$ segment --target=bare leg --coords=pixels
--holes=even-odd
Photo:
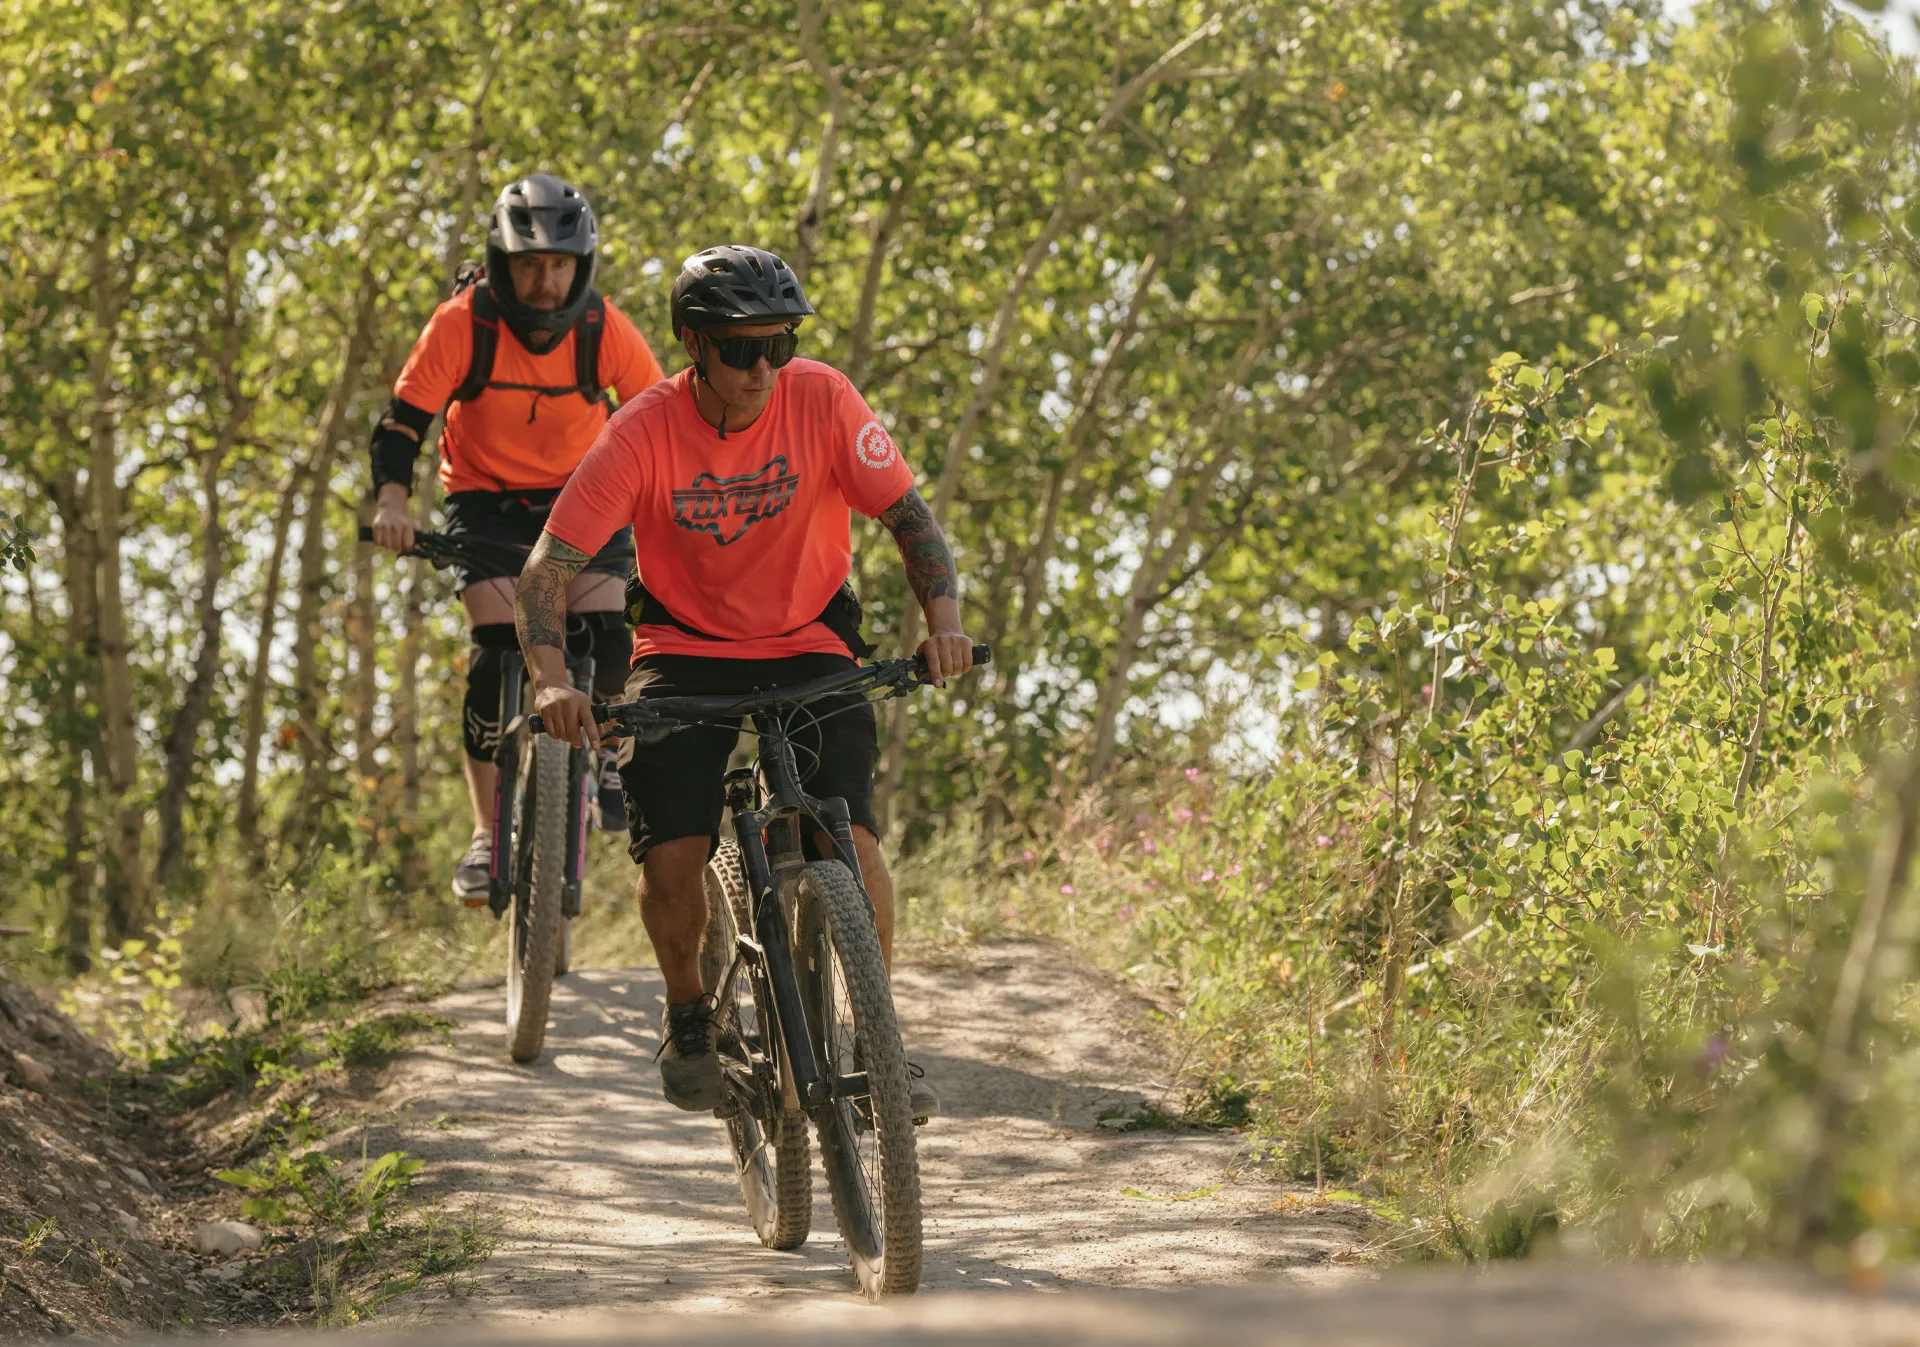
[[[708,837],[698,836],[657,843],[648,850],[638,896],[642,917],[665,982],[669,1004],[682,1004],[696,1000],[704,993],[699,974],[699,956],[707,918],[704,876],[710,848]]]
[[[884,962],[890,972],[894,929],[894,890],[883,851],[876,837],[862,826],[853,825],[851,831],[865,887],[874,907],[876,926]],[[832,855],[834,851],[831,837],[824,832],[815,831],[815,843],[823,854]]]
[[[465,773],[473,812],[474,832],[492,829],[497,779],[497,768],[495,763],[465,758]]]

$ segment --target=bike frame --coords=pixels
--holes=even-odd
[[[493,818],[493,844],[488,903],[497,919],[507,912],[516,887],[530,881],[523,855],[527,839],[516,835],[511,825],[519,799],[519,751],[524,727],[517,726],[528,682],[522,653],[516,649],[505,654],[499,711],[502,736],[495,753],[496,785]],[[566,876],[562,891],[561,914],[566,918],[579,916],[587,848],[586,836],[590,818],[589,793],[594,783],[590,750],[583,747],[570,750]],[[591,654],[573,654],[574,636],[586,637],[584,625],[571,618],[568,623],[566,666],[573,687],[591,693],[596,665]]]
[[[788,875],[806,864],[803,826],[810,821],[830,836],[838,860],[852,872],[864,895],[865,887],[853,841],[848,805],[839,797],[816,799],[802,790],[793,745],[778,712],[756,712],[752,718],[760,746],[757,774],[766,781],[763,798],[753,769],[729,774],[725,789],[751,901],[756,947],[738,949],[721,990],[730,985],[743,961],[761,965],[773,1003],[763,1009],[786,1054],[792,1091],[807,1113],[816,1114],[836,1098],[865,1093],[864,1081],[823,1079],[808,1030],[793,962],[791,933],[780,894]]]
[[[496,787],[492,818],[494,843],[490,861],[488,904],[497,919],[505,915],[517,886],[530,882],[525,862],[526,838],[514,838],[511,826],[520,791],[518,751],[522,729],[518,724],[528,685],[523,654],[517,648],[504,652],[498,724],[502,727],[500,742],[495,751]],[[562,891],[561,914],[566,919],[580,913],[590,816],[589,796],[595,784],[591,751],[583,747],[570,753],[566,876]],[[475,559],[476,547],[461,537],[417,530],[412,554],[436,568],[449,568]],[[577,618],[569,618],[566,636],[565,664],[573,686],[591,694],[595,669],[589,633]],[[524,555],[528,550],[510,544],[482,543],[480,549]],[[361,541],[372,541],[372,528],[363,525],[358,531]]]

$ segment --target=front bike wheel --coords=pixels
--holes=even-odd
[[[907,1063],[868,899],[851,872],[837,861],[808,863],[797,876],[797,964],[803,1006],[818,1065],[834,1094],[818,1121],[820,1144],[836,1219],[861,1289],[870,1298],[911,1294],[919,1287],[922,1255],[922,1211]]]
[[[506,1022],[508,1052],[514,1062],[533,1062],[542,1051],[560,940],[562,890],[566,876],[568,746],[544,734],[529,737],[520,757],[522,780],[516,846],[530,860],[516,883],[508,916],[509,928]]]
[[[785,1251],[803,1245],[810,1233],[812,1196],[809,1141],[806,1115],[780,1097],[771,1102],[772,1124],[765,1123],[736,1095],[724,1115],[741,1191],[751,1223],[763,1245]],[[708,994],[717,994],[732,960],[739,926],[749,910],[746,881],[736,843],[723,840],[706,871],[708,920],[701,956],[701,981]],[[758,977],[746,977],[744,969],[716,1014],[716,1043],[725,1061],[751,1079],[750,1056],[769,1051],[757,1008]],[[775,1061],[785,1063],[774,1044]]]

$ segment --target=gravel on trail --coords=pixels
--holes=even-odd
[[[1165,1094],[1171,1065],[1146,1003],[1115,980],[1047,944],[1000,942],[902,959],[894,980],[909,1051],[941,1093],[945,1115],[918,1133],[927,1221],[924,1291],[996,1294],[1326,1280],[1355,1276],[1369,1218],[1357,1204],[1316,1201],[1311,1186],[1276,1182],[1247,1161],[1243,1136],[1227,1131],[1116,1130],[1099,1115],[1127,1114]],[[641,1314],[776,1309],[782,1314],[835,1314],[859,1303],[816,1162],[814,1236],[796,1252],[762,1249],[747,1224],[720,1122],[676,1111],[661,1098],[654,1061],[662,986],[654,969],[576,972],[557,983],[545,1053],[534,1065],[512,1066],[501,1047],[502,992],[497,984],[466,986],[427,1007],[457,1025],[445,1041],[415,1046],[388,1066],[369,1145],[402,1148],[428,1163],[420,1187],[444,1209],[479,1211],[498,1233],[492,1258],[448,1283],[438,1279],[385,1309],[382,1324],[550,1329]]]

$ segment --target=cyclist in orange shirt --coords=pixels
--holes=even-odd
[[[792,270],[770,252],[735,244],[689,257],[672,291],[672,323],[693,364],[619,410],[562,494],[519,581],[517,617],[535,688],[534,708],[557,738],[598,742],[587,696],[566,685],[560,647],[571,587],[616,530],[634,528],[639,549],[634,668],[625,695],[730,694],[786,686],[849,667],[872,650],[859,635],[859,609],[849,587],[851,509],[878,520],[892,533],[931,634],[919,647],[935,682],[969,669],[973,644],[962,628],[954,557],[890,435],[845,375],[823,363],[796,359],[799,321],[813,313]],[[697,963],[706,920],[704,871],[723,816],[722,779],[737,734],[733,726],[697,726],[658,744],[625,743],[621,769],[630,808],[630,855],[644,867],[639,904],[668,992],[660,1067],[666,1099],[686,1110],[716,1109],[725,1094]],[[817,702],[794,737],[809,792],[844,798],[884,957],[891,956],[893,895],[871,808],[878,733],[872,704],[858,698]],[[916,1119],[935,1116],[939,1102],[928,1081],[915,1077],[911,1098]]]
[[[418,448],[436,413],[447,412],[439,450],[447,532],[479,544],[486,562],[462,568],[460,583],[472,641],[462,724],[474,828],[472,843],[454,870],[453,893],[472,906],[486,903],[504,655],[514,647],[513,584],[557,497],[607,421],[606,387],[628,401],[664,377],[654,355],[631,321],[594,289],[598,223],[581,192],[552,175],[535,174],[507,186],[492,209],[483,278],[463,286],[436,310],[413,349],[373,437],[372,459],[378,506],[372,529],[376,543],[402,553],[413,546],[415,527],[409,503]],[[624,528],[609,537],[568,587],[567,606],[593,630],[597,691],[618,696],[630,662],[629,633],[622,616],[624,578],[635,563],[632,532]],[[604,755],[597,811],[603,829],[627,828],[619,779],[610,754]]]

